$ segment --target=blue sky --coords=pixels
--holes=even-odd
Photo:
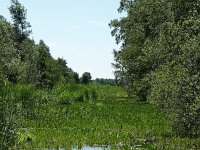
[[[114,48],[117,49],[120,47],[115,44],[115,39],[111,35],[111,30],[108,25],[109,21],[113,19],[119,18],[123,15],[117,13],[117,9],[119,5],[120,0],[51,0],[18,0],[27,8],[27,20],[31,23],[33,32],[31,36],[37,43],[41,38],[50,48],[50,52],[54,58],[60,57],[66,59],[69,67],[70,67],[80,75],[84,72],[91,72],[93,79],[102,77],[103,78],[114,78],[113,72],[114,70],[111,65],[113,61],[113,57],[112,52]],[[9,13],[8,8],[10,4],[10,0],[4,0],[0,2],[0,14],[7,18],[9,20]]]

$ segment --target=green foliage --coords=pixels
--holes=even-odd
[[[187,20],[182,20],[177,24],[173,24],[164,29],[171,34],[163,32],[161,35],[162,42],[158,43],[157,49],[162,49],[164,48],[168,55],[161,53],[158,56],[163,59],[164,65],[160,66],[154,74],[156,78],[152,82],[153,87],[150,93],[150,99],[155,98],[155,103],[160,104],[164,107],[172,110],[170,111],[174,113],[171,115],[174,122],[174,129],[179,135],[184,136],[193,137],[200,136],[199,131],[199,107],[200,109],[199,101],[200,101],[199,97],[200,93],[199,86],[199,61],[200,57],[199,48],[199,35],[195,35],[199,30],[199,25],[197,25],[198,19],[190,18],[185,19]],[[167,41],[172,38],[174,39],[171,44]]]
[[[59,58],[56,60],[51,56],[49,48],[44,42],[45,41],[40,41],[37,47],[38,55],[39,53],[36,64],[37,68],[37,78],[36,85],[40,87],[47,88],[53,88],[53,86],[60,82],[63,83],[70,83],[74,82],[75,78],[74,77],[74,73],[72,69],[67,66],[67,63],[65,59]]]
[[[162,66],[160,70],[158,70],[155,74],[155,79],[152,80],[152,90],[150,95],[149,96],[149,100],[163,108],[171,115],[172,120],[174,120],[174,131],[180,135],[182,136],[195,137],[199,136],[199,130],[200,124],[199,120],[200,120],[199,116],[200,116],[199,112],[200,108],[199,97],[199,77],[195,76],[194,75],[191,79],[190,73],[186,69],[181,66]]]
[[[59,104],[71,104],[75,102],[84,102],[96,100],[105,100],[109,98],[126,97],[127,97],[126,91],[121,87],[107,85],[93,84],[84,85],[82,84],[68,84],[66,85],[62,84],[58,84],[53,88],[52,92],[55,102]]]
[[[39,115],[39,105],[40,105],[39,101],[41,101],[41,99],[40,94],[39,96],[35,87],[31,85],[14,85],[12,89],[15,97],[21,104],[22,110],[22,116],[25,118],[34,119],[38,117]]]
[[[194,139],[180,138],[173,134],[171,127],[171,123],[164,113],[159,109],[149,104],[134,102],[130,99],[119,99],[111,98],[103,101],[99,100],[82,103],[74,103],[70,106],[56,105],[49,103],[44,108],[45,116],[37,120],[30,120],[25,123],[24,127],[29,129],[28,134],[25,129],[25,140],[29,137],[34,140],[30,142],[25,142],[23,145],[24,149],[28,149],[55,148],[59,149],[60,148],[70,149],[77,146],[81,147],[85,145],[91,146],[108,147],[112,149],[178,149],[199,149],[200,147],[199,143],[200,139],[192,140]]]
[[[79,74],[75,72],[74,73],[73,77],[74,79],[75,84],[76,83],[80,83],[80,81]]]
[[[72,100],[71,102],[72,98],[71,100],[71,95],[69,93],[63,92],[59,94],[58,97],[58,104],[61,105],[67,105],[71,104]]]
[[[11,93],[10,88],[6,80],[0,76],[0,149],[7,150],[12,147],[15,146],[17,137],[17,133],[16,130],[18,125],[19,111],[19,106],[18,104],[12,96]]]
[[[112,79],[111,79],[97,78],[93,81],[98,84],[109,85],[116,86],[117,85],[116,80]]]
[[[97,91],[94,89],[92,89],[91,94],[91,99],[96,100],[97,100],[98,96],[97,95]]]
[[[36,82],[37,81],[38,71],[39,73],[37,66],[39,54],[36,48],[35,42],[33,40],[27,39],[20,44],[21,53],[22,51],[23,55],[23,61],[20,62],[20,65],[18,71],[18,75],[17,77],[18,83],[31,84]]]
[[[29,36],[31,32],[32,31],[28,29],[32,26],[29,25],[31,24],[26,21],[26,10],[24,6],[20,3],[19,4],[18,0],[11,0],[11,6],[9,8],[9,12],[10,10],[11,17],[14,23],[13,26],[14,24],[15,38],[15,42],[17,42],[19,44],[23,42],[23,40],[27,39],[28,35]],[[18,51],[21,57],[23,57],[23,54],[25,53],[21,53],[19,49],[18,50]]]
[[[116,86],[106,85],[102,85],[94,84],[93,87],[97,92],[98,99],[103,100],[105,100],[109,98],[125,98],[127,97],[127,93],[124,89],[124,88]]]
[[[121,81],[127,88],[130,96],[135,95],[142,101],[148,101],[162,108],[167,111],[174,124],[173,128],[176,133],[181,136],[194,137],[199,137],[199,119],[199,105],[200,101],[199,97],[200,93],[199,85],[200,71],[199,73],[200,59],[199,39],[200,23],[200,6],[197,0],[193,1],[177,0],[178,1],[146,0],[131,1],[127,0],[121,0],[119,11],[123,11],[127,12],[127,16],[118,20],[111,21],[110,25],[113,29],[112,34],[116,39],[117,43],[123,43],[119,52],[115,51],[114,54],[116,63],[113,65],[116,69],[115,75],[117,79]]]
[[[31,34],[30,25],[27,21],[26,10],[24,6],[17,0],[11,0],[11,5],[9,9],[13,23],[12,24],[8,22],[0,15],[0,67],[1,65],[0,71],[8,80],[8,81],[13,83],[32,84],[36,85],[42,88],[51,88],[59,82],[66,83],[70,83],[77,82],[78,78],[75,74],[72,69],[67,66],[66,60],[59,58],[55,59],[51,56],[49,47],[45,43],[42,39],[37,45],[34,40],[30,39],[29,36]]]
[[[11,82],[16,82],[17,80],[18,70],[20,61],[19,61],[14,44],[13,38],[14,34],[14,32],[11,25],[2,17],[0,15],[0,67],[1,65],[0,70],[1,74],[2,74]]]
[[[85,72],[85,74],[84,72],[81,78],[81,83],[86,84],[90,83],[92,78],[91,74],[89,72]]]

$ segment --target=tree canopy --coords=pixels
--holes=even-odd
[[[59,82],[70,83],[77,82],[77,78],[76,74],[72,69],[67,66],[67,61],[61,58],[54,59],[51,54],[49,48],[42,39],[38,44],[33,40],[29,37],[31,33],[30,24],[27,20],[27,16],[26,9],[18,0],[11,0],[11,5],[9,8],[10,14],[12,19],[11,23],[6,20],[3,16],[0,16],[0,67],[0,72],[9,82],[14,83],[22,83],[33,84],[40,87],[46,88],[50,88]]]
[[[147,101],[155,104],[166,110],[170,110],[174,125],[174,130],[182,136],[188,136],[192,137],[200,135],[200,117],[200,91],[199,87],[200,83],[200,33],[200,6],[198,0],[187,1],[185,0],[135,0],[121,0],[120,6],[118,10],[120,12],[126,12],[127,16],[120,19],[111,20],[110,26],[112,27],[112,34],[115,38],[117,43],[121,43],[121,47],[119,51],[114,51],[115,60],[116,62],[112,65],[116,68],[115,75],[119,82],[124,84],[128,91],[130,96],[135,95],[142,101]]]
[[[81,83],[86,84],[90,83],[92,78],[91,74],[88,72],[84,72],[81,78]]]

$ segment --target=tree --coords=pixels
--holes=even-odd
[[[117,85],[115,81],[115,79],[107,79],[101,78],[97,78],[93,81],[96,83],[105,85],[109,85],[116,86]]]
[[[112,63],[113,68],[115,69],[114,73],[115,77],[115,81],[117,85],[122,86],[126,87],[124,86],[126,86],[125,69],[121,61],[120,56],[121,51],[119,51],[113,50],[114,57],[115,63]]]
[[[31,30],[29,29],[31,26],[29,22],[27,22],[26,10],[24,6],[17,1],[19,0],[11,0],[11,7],[10,5],[9,10],[11,15],[12,21],[13,19],[14,33],[15,33],[14,40],[16,43],[15,47],[16,46],[18,53],[23,61],[24,54],[21,50],[20,48],[20,44],[26,39],[28,38],[31,33]]]
[[[127,12],[127,16],[119,20],[115,20],[111,21],[110,25],[113,29],[112,31],[112,35],[115,36],[116,42],[122,44],[121,48],[117,55],[116,63],[113,65],[117,69],[115,73],[117,78],[121,78],[124,83],[129,91],[132,95],[136,95],[140,100],[145,101],[147,97],[149,86],[148,79],[148,75],[152,70],[152,65],[151,61],[147,59],[145,50],[150,46],[146,44],[148,41],[152,42],[156,41],[157,36],[159,33],[159,28],[165,21],[170,19],[171,15],[168,11],[169,9],[166,1],[160,1],[148,0],[141,1],[143,0],[136,1],[126,0],[122,0],[120,4],[121,4],[119,10],[120,12],[124,11]],[[116,55],[116,51],[114,54]]]
[[[76,83],[80,83],[80,81],[79,74],[75,72],[74,73],[73,77],[74,79],[75,84]]]
[[[16,49],[14,45],[14,39],[13,41],[14,32],[12,27],[10,23],[8,23],[1,15],[0,18],[0,67],[0,73],[2,73],[10,82],[15,83],[17,82],[18,70],[20,61],[17,54]]]
[[[72,69],[67,66],[67,61],[61,58],[59,58],[56,60],[57,62],[56,72],[55,73],[57,74],[56,77],[57,75],[56,79],[57,77],[57,82],[60,82],[58,81],[66,83],[73,82],[74,78],[74,73]]]
[[[20,48],[24,55],[23,56],[23,61],[20,61],[20,65],[18,69],[19,74],[17,78],[19,83],[27,83],[31,84],[32,83],[36,83],[37,80],[38,70],[37,66],[39,54],[37,50],[37,47],[34,41],[34,40],[29,39],[26,39],[20,44]]]
[[[85,72],[85,74],[84,72],[81,78],[81,83],[86,84],[90,83],[92,78],[90,73],[89,72]]]
[[[43,42],[45,41],[40,40],[39,44],[37,45],[37,49],[39,56],[38,55],[37,66],[38,71],[37,80],[37,85],[41,87],[51,87],[55,84],[51,83],[53,82],[51,79],[51,72],[53,71],[51,67],[54,67],[51,65],[55,64],[52,62],[53,60],[49,51],[49,47]]]

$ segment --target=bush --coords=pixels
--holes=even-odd
[[[173,130],[179,135],[183,137],[196,137],[200,136],[200,96],[199,98],[200,92],[200,86],[199,88],[200,79],[198,75],[192,75],[187,69],[180,65],[173,65],[168,64],[168,65],[160,67],[160,69],[154,74],[154,78],[152,81],[152,85],[149,97],[148,98],[150,102],[155,104],[165,109],[170,116],[172,120],[173,124]]]

